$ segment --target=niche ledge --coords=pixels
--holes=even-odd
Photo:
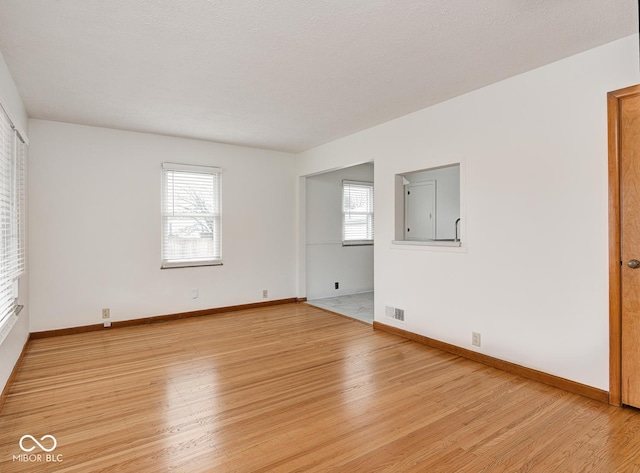
[[[461,248],[461,241],[424,241],[402,240],[393,240],[392,243],[394,245],[418,247],[423,246],[436,247]]]

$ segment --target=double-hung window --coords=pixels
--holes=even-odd
[[[162,268],[214,265],[222,264],[221,245],[221,169],[213,167],[163,163],[162,234]]]
[[[24,250],[25,242],[24,194],[26,147],[4,111],[0,107],[0,329],[8,323],[17,310],[18,284],[18,278],[23,274],[25,266]]]
[[[373,244],[374,232],[374,190],[373,183],[343,180],[343,233],[342,237],[343,245],[360,245]]]

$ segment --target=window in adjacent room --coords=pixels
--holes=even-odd
[[[343,245],[362,245],[373,244],[374,230],[374,190],[373,183],[355,181],[343,180],[343,236],[342,234]]]
[[[25,243],[24,192],[25,176],[24,169],[26,158],[26,146],[18,133],[13,127],[6,113],[0,107],[0,329],[12,320],[12,316],[18,312],[18,279],[23,274],[25,266]]]
[[[222,264],[221,247],[221,169],[213,167],[163,163],[162,236],[162,268],[201,266]]]

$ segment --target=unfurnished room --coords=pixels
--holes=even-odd
[[[351,1],[235,0],[0,0],[0,472],[458,472],[622,473],[640,470],[640,2],[621,0]]]

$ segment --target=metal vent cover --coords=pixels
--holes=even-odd
[[[400,321],[404,321],[405,319],[404,314],[404,310],[402,309],[396,308],[389,306],[385,306],[385,316],[389,318],[395,319]]]

